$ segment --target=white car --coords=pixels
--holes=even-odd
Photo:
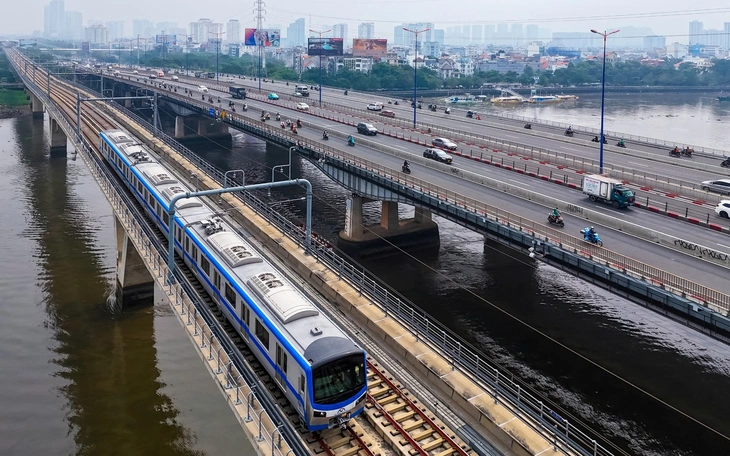
[[[297,103],[296,108],[297,110],[308,111],[309,111],[309,106],[307,103],[299,102],[301,103]]]
[[[177,76],[171,76],[171,80],[174,81],[179,81],[179,77]]]
[[[134,70],[133,73],[134,74],[139,74],[138,70]]]
[[[203,85],[200,85],[197,87],[198,91],[199,91],[203,93],[208,93],[208,89],[207,87]]]
[[[229,77],[228,80],[228,82],[235,82],[235,79],[233,77]]]
[[[383,106],[381,103],[375,102],[377,103],[371,103],[367,105],[367,110],[375,111],[379,111],[382,110]]]
[[[432,141],[432,145],[436,147],[443,148],[449,150],[456,150],[458,146],[457,145],[457,144],[445,138],[434,138]]]
[[[730,217],[730,200],[721,200],[717,205],[715,209],[715,212],[721,217],[726,218]]]

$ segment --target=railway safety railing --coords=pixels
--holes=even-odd
[[[384,311],[400,320],[417,335],[451,357],[454,365],[491,386],[495,399],[514,409],[528,414],[553,431],[551,437],[584,454],[607,455],[611,453],[582,430],[580,424],[572,424],[548,406],[547,402],[530,391],[529,387],[500,365],[482,355],[469,344],[424,312],[407,303],[405,299],[325,244],[314,242],[312,252],[317,259],[329,265],[341,278],[345,279],[361,292],[372,298]],[[616,264],[631,265],[652,275],[652,279],[680,287],[690,294],[702,296],[714,296],[711,290],[636,261],[603,249],[595,249],[572,237],[501,210],[415,178],[397,173],[383,166],[326,146],[297,137],[253,119],[236,119],[270,135],[274,135],[333,158],[337,158],[380,175],[388,176],[402,183],[422,190],[451,203],[467,207],[471,204],[477,211],[513,227],[520,227],[536,234],[541,233],[549,240],[561,244],[578,247],[589,255],[609,255]],[[280,228],[293,240],[304,246],[304,234],[301,228],[252,195],[247,193],[239,196],[250,206]],[[163,141],[217,181],[223,183],[223,173],[165,134],[157,134]],[[114,106],[151,131],[153,126],[121,106]],[[715,302],[724,303],[727,309],[730,302],[727,296],[718,293]]]
[[[282,145],[298,145],[302,148],[314,151],[327,157],[336,158],[347,164],[354,165],[412,188],[478,214],[512,227],[517,227],[542,239],[605,265],[612,265],[654,284],[702,302],[709,303],[726,312],[730,311],[730,295],[718,291],[610,250],[587,244],[581,239],[525,218],[517,216],[493,206],[415,177],[397,172],[388,167],[323,144],[292,134],[285,130],[258,120],[248,118],[236,113],[226,111],[227,120],[234,125],[264,133],[267,137],[276,139]],[[158,136],[169,145],[208,172],[211,165],[198,157],[169,136],[158,132]],[[151,124],[125,108],[115,104],[116,108],[134,117],[136,121],[151,129]],[[209,105],[181,96],[182,100],[206,113]],[[80,85],[85,90],[92,90]]]
[[[179,281],[173,284],[167,284],[168,270],[165,257],[166,247],[153,243],[149,230],[144,220],[130,210],[131,202],[126,200],[115,183],[108,177],[107,172],[98,161],[83,136],[77,136],[65,112],[58,109],[53,101],[48,99],[44,91],[23,74],[19,72],[27,87],[31,87],[36,95],[42,99],[50,115],[57,120],[71,142],[88,167],[141,256],[152,266],[152,274],[155,280],[168,296],[179,317],[184,324],[192,327],[193,336],[199,339],[198,349],[203,353],[207,350],[207,361],[216,379],[224,390],[229,391],[226,395],[232,406],[245,406],[246,412],[244,422],[254,424],[258,431],[255,437],[260,446],[263,441],[271,450],[270,454],[278,456],[287,456],[291,453],[303,456],[308,453],[300,443],[290,444],[291,439],[282,434],[282,425],[277,425],[268,412],[275,406],[272,400],[267,404],[261,400],[259,391],[266,391],[262,385],[251,382],[252,372],[246,373],[239,370],[240,362],[235,365],[231,354],[231,346],[221,342],[226,340],[222,329],[212,330],[210,324],[216,319],[209,315],[206,322],[205,314],[199,310],[201,303],[196,304],[192,298],[192,293],[183,284],[184,279],[179,271],[174,272]],[[292,448],[286,453],[281,449]],[[286,440],[286,445],[282,445],[282,439]]]

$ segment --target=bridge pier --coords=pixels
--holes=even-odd
[[[438,225],[432,221],[430,211],[417,207],[413,218],[399,219],[398,208],[398,202],[382,201],[380,223],[376,225],[365,226],[363,222],[362,204],[371,201],[358,195],[354,195],[347,200],[347,207],[345,227],[339,234],[337,244],[339,248],[354,257],[364,257],[385,254],[405,250],[437,249],[440,244]]]
[[[209,144],[209,140],[213,139],[218,143],[231,145],[232,140],[232,136],[227,125],[213,118],[196,115],[190,115],[186,116],[175,116],[174,138],[186,145],[197,144]]]
[[[41,100],[37,97],[30,91],[30,100],[32,115],[32,119],[42,119],[44,115],[44,107]]]
[[[51,133],[50,150],[50,155],[52,158],[61,157],[67,157],[67,138],[63,130],[55,118],[50,118],[51,122],[50,129]]]
[[[129,99],[125,99],[124,102],[124,107],[129,109],[130,108],[132,107],[132,101],[134,100]],[[127,97],[132,97],[133,95],[131,91],[126,91],[124,96]]]
[[[154,301],[154,280],[139,253],[136,249],[119,219],[115,217],[115,228],[117,244],[116,303],[118,309],[123,310],[131,307],[152,305]]]

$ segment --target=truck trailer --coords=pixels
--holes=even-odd
[[[635,198],[633,192],[620,181],[603,175],[586,175],[583,179],[583,193],[589,196],[592,201],[599,201],[612,204],[614,208],[623,208],[628,207],[634,204]]]

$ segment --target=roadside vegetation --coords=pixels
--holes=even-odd
[[[25,105],[27,104],[26,94],[21,90],[13,90],[1,87],[0,88],[0,106],[7,107],[13,107]],[[10,69],[10,64],[5,54],[0,51],[0,83],[12,83],[16,82],[15,78]]]

